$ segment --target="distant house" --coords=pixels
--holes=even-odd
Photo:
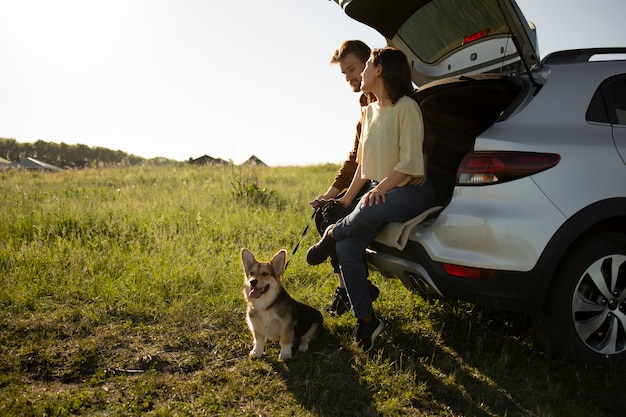
[[[22,169],[29,170],[34,170],[52,172],[57,172],[62,171],[62,169],[53,165],[40,161],[30,157],[21,159],[17,165],[17,167]]]
[[[204,155],[195,159],[189,158],[188,164],[203,165],[226,165],[230,164],[229,162],[219,158],[214,158],[207,155]],[[241,166],[268,166],[256,156],[252,155],[249,159],[242,163]]]
[[[203,165],[227,165],[228,163],[229,162],[219,158],[214,158],[207,155],[204,155],[200,157],[195,159],[190,158],[189,161],[190,164]]]
[[[255,166],[267,166],[264,162],[254,155],[252,155],[248,160],[241,164],[242,165],[246,166],[250,165]]]

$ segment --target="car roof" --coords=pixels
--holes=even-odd
[[[413,67],[413,81],[419,86],[434,80],[471,73],[499,72],[503,73],[524,71],[529,73],[540,65],[534,26],[526,20],[514,0],[335,0],[350,17],[375,29],[384,36],[389,44],[405,52]]]

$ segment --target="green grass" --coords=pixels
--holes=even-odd
[[[311,167],[250,168],[177,166],[78,171],[55,174],[5,172],[0,177],[0,416],[372,416],[619,416],[626,412],[624,367],[590,369],[548,359],[542,352],[525,318],[463,303],[422,298],[401,286],[400,282],[372,273],[371,279],[382,289],[375,307],[387,323],[374,351],[367,356],[355,349],[350,338],[355,319],[325,315],[324,332],[306,354],[296,352],[293,362],[278,362],[278,344],[270,343],[260,361],[247,358],[253,342],[244,321],[245,309],[241,293],[242,273],[239,250],[246,246],[259,258],[268,259],[282,247],[290,254],[311,214],[307,201],[327,188],[337,167],[328,165]],[[284,284],[294,297],[325,310],[336,284],[330,265],[307,266],[303,253],[318,237],[312,229],[289,265]]]

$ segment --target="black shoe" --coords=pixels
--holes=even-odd
[[[384,326],[383,322],[374,316],[371,322],[364,322],[359,319],[356,327],[354,332],[354,336],[359,346],[363,349],[364,353],[369,352],[374,346],[374,341],[377,336],[382,332]]]
[[[329,309],[330,312],[340,316],[347,312],[351,310],[350,302],[347,293],[346,289],[344,288],[337,287],[333,296],[332,304]]]
[[[307,263],[311,265],[318,265],[324,262],[329,256],[334,244],[334,240],[329,234],[330,227],[325,230],[323,235],[319,241],[308,249],[306,256]]]
[[[371,301],[374,302],[378,297],[380,293],[380,290],[369,280],[368,279],[368,284]]]

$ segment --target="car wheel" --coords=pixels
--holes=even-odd
[[[596,365],[615,360],[622,360],[626,354],[626,235],[610,232],[597,233],[582,240],[565,258],[556,273],[542,316],[537,322],[537,330],[551,356],[564,356],[575,362]]]

